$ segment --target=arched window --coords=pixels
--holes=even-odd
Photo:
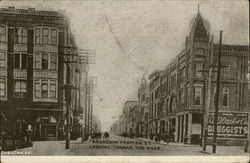
[[[197,48],[195,51],[195,54],[198,55],[204,55],[205,53],[205,49],[201,48]]]
[[[176,110],[176,96],[174,95],[173,94],[170,100],[170,105],[169,112],[174,112],[172,111]]]

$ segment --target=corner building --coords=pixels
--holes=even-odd
[[[66,116],[64,84],[66,83],[66,75],[65,54],[70,55],[77,55],[77,49],[74,38],[70,30],[68,18],[63,13],[51,11],[42,11],[31,8],[27,9],[16,9],[12,7],[0,9],[0,84],[1,128],[2,132],[21,134],[25,132],[30,127],[33,131],[33,138],[38,140],[59,139],[63,139],[64,135],[64,128]],[[79,107],[79,92],[76,90],[72,90],[71,115],[71,124],[77,125],[73,127],[74,131],[80,130],[75,117],[80,112]],[[80,75],[77,63],[70,65],[70,75],[71,83],[76,87],[80,81],[79,75]]]
[[[213,54],[213,65],[217,65],[218,61],[219,45],[212,42],[210,45],[211,39],[207,26],[208,22],[205,21],[200,12],[195,17],[189,36],[186,37],[186,42],[184,50],[168,65],[166,69],[152,73],[149,78],[150,80],[150,104],[149,119],[150,133],[163,135],[172,132],[174,136],[173,141],[178,142],[184,142],[184,137],[188,138],[187,143],[198,144],[201,140],[202,124],[203,116],[202,112],[206,101],[207,93],[207,89],[205,80],[209,73],[201,70],[209,68],[209,51],[211,50]],[[249,108],[248,91],[248,82],[247,78],[249,49],[249,45],[226,45],[222,43],[222,56],[221,81],[219,111],[250,112]],[[214,103],[216,88],[216,74],[214,71],[212,82],[210,107],[210,111],[214,111]],[[244,140],[234,139],[223,139],[219,138],[217,143],[230,144],[238,144]]]

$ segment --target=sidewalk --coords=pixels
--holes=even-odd
[[[206,152],[203,152],[201,147],[198,145],[188,144],[178,143],[170,142],[168,143],[163,141],[159,142],[156,142],[153,140],[148,139],[144,138],[135,138],[135,139],[148,142],[155,144],[169,146],[175,148],[173,147],[179,148],[186,147],[191,150],[195,150],[200,152],[201,153],[207,154],[211,156],[250,156],[250,153],[244,152],[244,147],[242,146],[217,146],[217,151],[214,155],[212,152],[212,146],[210,145],[207,146],[207,148]]]
[[[194,146],[195,147],[199,145],[187,144],[180,143],[170,142],[168,143],[161,140],[160,142],[156,142],[153,140],[152,140],[145,138],[137,138],[135,139],[140,140],[148,142],[155,144],[164,145],[179,146],[190,146],[190,147]]]

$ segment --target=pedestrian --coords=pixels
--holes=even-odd
[[[244,152],[247,152],[248,151],[249,141],[250,140],[245,140],[244,145]]]

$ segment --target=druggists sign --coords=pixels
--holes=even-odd
[[[217,136],[223,138],[240,138],[247,139],[248,129],[248,113],[244,113],[226,112],[220,112],[218,113],[217,130]],[[214,120],[215,122],[214,112],[210,112],[208,116],[208,136],[213,136],[214,128]]]

